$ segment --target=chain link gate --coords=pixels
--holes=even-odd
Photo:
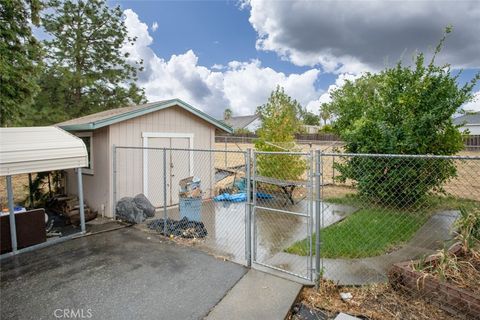
[[[200,177],[202,194],[198,221],[204,225],[207,234],[196,242],[195,246],[232,261],[248,266],[257,267],[265,271],[281,272],[310,283],[314,281],[314,275],[318,273],[318,261],[313,259],[315,242],[313,236],[315,227],[314,203],[320,197],[314,193],[315,174],[319,172],[314,166],[314,153],[298,152],[262,152],[249,149],[245,151],[182,149],[150,147],[133,147],[113,146],[113,209],[115,214],[116,203],[124,197],[132,197],[140,193],[144,194],[156,208],[155,215],[138,226],[148,232],[153,230],[169,237],[181,238],[179,230],[171,230],[174,222],[183,219],[178,194],[178,182],[182,179],[193,176]],[[226,193],[233,195],[245,194],[243,201],[215,200]],[[301,255],[291,250],[294,246],[302,248]]]
[[[250,191],[252,230],[252,250],[251,257],[253,265],[257,265],[312,282],[314,281],[313,246],[313,236],[314,221],[313,217],[314,189],[314,160],[313,153],[293,152],[269,152],[253,151],[251,182],[252,190]],[[301,256],[292,252],[293,247],[300,247],[303,251]]]

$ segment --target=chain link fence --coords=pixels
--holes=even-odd
[[[200,150],[161,148],[140,148],[116,147],[115,184],[114,198],[116,203],[125,197],[132,197],[143,193],[155,208],[154,215],[147,218],[140,226],[147,231],[156,232],[173,239],[203,248],[214,255],[246,265],[246,234],[245,219],[247,202],[246,197],[222,199],[220,195],[237,195],[243,192],[246,187],[246,152],[225,152],[213,150]]]
[[[463,289],[478,293],[478,288],[471,288],[473,283],[478,284],[480,268],[478,245],[480,198],[480,156],[429,156],[373,155],[315,152],[273,152],[221,150],[201,150],[158,148],[135,148],[117,147],[115,151],[115,181],[114,202],[143,193],[155,207],[155,214],[140,226],[182,242],[187,242],[214,254],[245,265],[259,266],[312,282],[320,278],[341,285],[366,285],[390,281],[393,285],[431,298],[430,292],[418,284],[425,279],[446,279],[447,283],[461,283]],[[458,272],[469,266],[478,272]],[[454,255],[462,251],[467,263]],[[436,297],[447,297],[436,292]]]

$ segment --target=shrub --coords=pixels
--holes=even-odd
[[[429,64],[425,66],[423,53],[419,53],[414,59],[414,66],[404,66],[399,62],[395,67],[386,69],[377,74],[368,73],[354,81],[347,81],[345,85],[332,93],[332,101],[329,106],[335,119],[334,128],[345,143],[345,151],[351,153],[452,155],[463,149],[462,135],[452,121],[452,116],[460,110],[462,105],[473,98],[472,90],[480,77],[480,73],[462,87],[457,84],[459,74],[451,75],[450,65],[442,66],[435,65],[435,57],[441,50],[445,35],[437,47]],[[351,179],[357,182],[359,194],[389,204],[400,206],[414,204],[430,191],[439,189],[449,179],[455,176],[456,171],[454,162],[446,159],[392,158],[376,158],[352,157],[336,166],[340,174],[339,180]]]

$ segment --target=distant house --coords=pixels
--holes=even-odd
[[[470,135],[480,135],[480,112],[475,112],[477,113],[471,113],[458,117],[453,120],[454,124],[462,126],[459,128],[462,132],[468,129]]]
[[[317,134],[322,127],[323,126],[315,125],[302,125],[304,131],[308,134]]]
[[[222,121],[229,125],[235,131],[242,129],[247,130],[254,133],[260,128],[262,123],[260,117],[257,115],[248,115],[246,116],[241,116],[231,117]],[[323,126],[307,125],[302,125],[303,131],[308,134],[317,134],[322,127]]]
[[[89,159],[88,167],[83,170],[83,176],[85,200],[90,207],[102,214],[112,218],[116,199],[126,196],[134,196],[139,193],[144,193],[155,206],[163,206],[162,176],[163,158],[162,148],[199,149],[215,149],[215,132],[232,133],[232,129],[222,122],[178,99],[174,99],[104,111],[56,124],[57,126],[81,138],[86,145]],[[169,179],[167,194],[167,205],[178,204],[178,181],[191,175],[200,176],[204,190],[211,190],[214,183],[214,153],[202,153],[185,152],[180,156],[176,153],[169,153],[166,157],[166,168]],[[68,194],[77,194],[76,184],[72,183],[74,172],[70,170],[67,177]],[[113,145],[139,148],[143,147],[158,148],[147,152],[141,149],[120,149],[114,156]],[[113,158],[116,156],[116,188],[114,188],[113,169]]]
[[[223,120],[223,122],[224,122],[230,126],[234,131],[241,129],[247,130],[251,132],[254,132],[260,128],[261,124],[261,120],[259,116],[254,114],[254,115],[241,116],[231,117],[227,119]]]

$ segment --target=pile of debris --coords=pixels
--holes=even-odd
[[[57,214],[65,217],[65,224],[80,225],[80,208],[78,196],[57,195],[52,198],[46,203],[45,208],[47,212]],[[89,221],[95,219],[97,215],[97,212],[92,210],[85,204],[84,205],[85,221]]]
[[[164,219],[156,219],[151,221],[147,223],[148,228],[156,231],[165,236],[171,237],[170,236],[186,238],[190,239],[197,238],[205,238],[208,234],[207,230],[202,222],[194,221],[190,220],[186,217],[184,217],[180,220],[175,220],[168,218],[166,220],[166,224]]]
[[[116,208],[116,217],[121,220],[132,223],[141,223],[150,217],[154,217],[155,213],[155,208],[146,197],[144,194],[139,194],[134,197],[124,197],[120,199],[117,203]]]

